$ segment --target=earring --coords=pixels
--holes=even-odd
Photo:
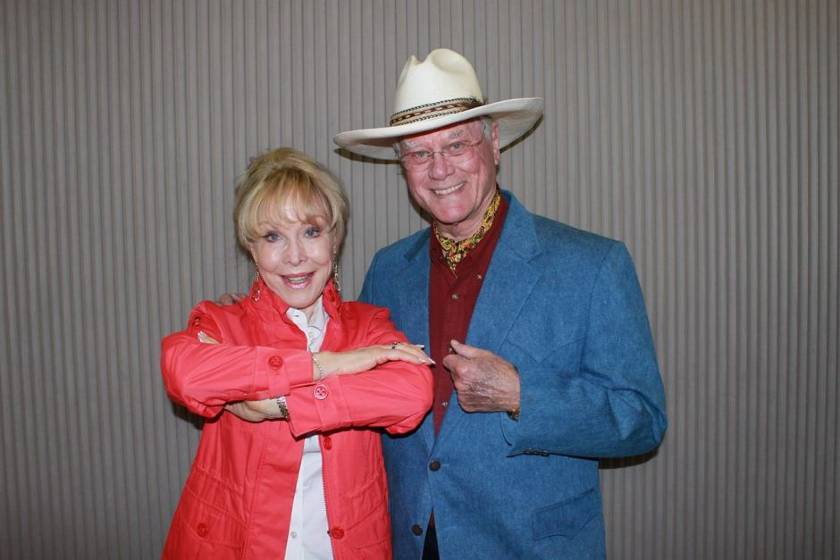
[[[337,255],[334,255],[333,262],[333,279],[334,285],[339,294],[341,293],[341,285],[339,277],[340,269],[338,260]]]
[[[251,297],[253,302],[258,302],[261,298],[261,286],[259,282],[260,278],[260,273],[255,263],[255,277],[256,289]]]

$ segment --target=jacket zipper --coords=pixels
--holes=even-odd
[[[333,560],[338,560],[338,556],[336,552],[335,540],[331,533],[333,526],[329,513],[330,509],[327,505],[326,463],[324,451],[325,447],[323,443],[324,435],[319,433],[318,437],[321,459],[321,475],[324,500],[323,506],[324,508],[324,516],[327,521],[327,527],[331,548]],[[331,331],[330,324],[332,319],[329,315],[324,328],[324,333],[321,344],[316,352],[321,351],[325,346]],[[307,340],[307,348],[312,351]]]
[[[332,549],[333,560],[336,560],[338,557],[335,546],[334,539],[331,532],[333,527],[332,523],[330,519],[329,510],[327,506],[327,492],[326,473],[324,456],[323,435],[319,434],[319,446],[321,447],[322,477],[322,482],[324,501],[324,514],[327,521],[328,531],[330,538],[331,549]]]

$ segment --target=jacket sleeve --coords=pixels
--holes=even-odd
[[[220,413],[226,403],[244,400],[258,400],[287,394],[293,386],[312,382],[312,369],[311,354],[302,350],[283,350],[269,347],[233,345],[226,342],[218,321],[212,315],[205,304],[200,304],[193,311],[186,329],[163,338],[161,354],[161,367],[165,389],[171,398],[192,412],[205,417],[212,417]],[[220,343],[215,345],[198,341],[198,334],[202,331]]]
[[[517,423],[502,415],[502,428],[506,438],[512,445],[512,453],[550,453],[595,458],[622,457],[642,454],[658,446],[666,430],[665,399],[642,294],[630,256],[623,244],[616,243],[604,258],[591,294],[585,338],[581,339],[580,361],[576,369],[560,370],[534,368],[530,371],[521,371],[521,415]]]
[[[348,375],[332,375],[305,386],[292,387],[287,397],[290,427],[293,434],[298,436],[314,432],[320,432],[352,427],[381,427],[394,434],[407,432],[415,428],[422,420],[432,405],[432,376],[428,367],[394,360],[365,372]],[[377,344],[389,344],[395,341],[406,342],[405,336],[394,328],[385,309],[377,308],[359,342],[359,347]]]

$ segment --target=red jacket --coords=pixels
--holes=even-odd
[[[391,558],[391,551],[386,482],[378,430],[353,428],[383,428],[392,434],[414,430],[432,405],[432,379],[428,368],[394,361],[360,374],[327,377],[313,383],[312,363],[305,336],[285,315],[288,306],[260,281],[260,298],[255,283],[249,297],[238,304],[224,307],[205,301],[193,310],[186,329],[163,339],[161,364],[165,387],[171,398],[206,419],[196,456],[173,519],[163,553],[164,558],[283,559],[304,436],[317,431],[322,451],[327,516],[335,559]],[[342,302],[330,282],[324,294],[324,306],[330,317],[321,350],[335,351],[405,340],[388,319],[387,310],[357,302]],[[244,421],[223,409],[226,402],[267,398],[286,395],[290,420],[271,420],[255,423]],[[222,343],[215,345],[197,342],[200,330]]]

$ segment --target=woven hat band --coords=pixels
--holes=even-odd
[[[403,125],[446,115],[458,113],[484,105],[483,103],[473,98],[455,98],[434,103],[422,105],[395,113],[391,116],[389,124],[393,126]]]

